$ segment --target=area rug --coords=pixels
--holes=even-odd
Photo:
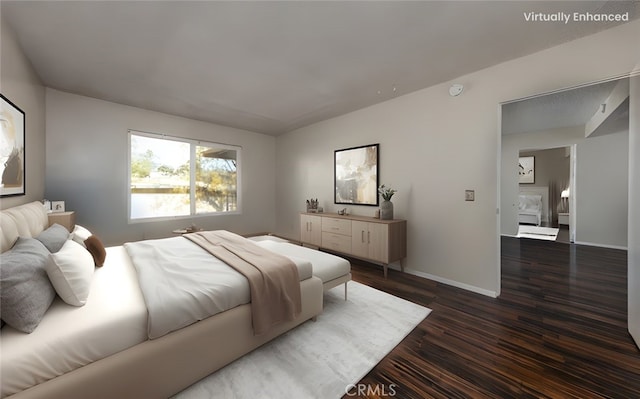
[[[344,287],[340,286],[324,294],[324,311],[315,322],[309,321],[214,373],[174,396],[178,399],[222,398],[226,399],[273,398],[316,398],[321,399],[342,398],[350,384],[356,384],[429,314],[432,310],[353,281],[348,283],[348,301],[344,300]]]
[[[559,230],[558,228],[541,227],[537,226],[525,225],[519,225],[518,235],[515,237],[522,238],[528,238],[544,240],[555,241],[557,237]]]

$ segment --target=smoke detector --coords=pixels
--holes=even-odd
[[[449,94],[453,97],[459,96],[463,91],[464,90],[464,86],[461,84],[453,84],[449,89]]]

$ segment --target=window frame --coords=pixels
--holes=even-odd
[[[241,193],[242,181],[242,163],[241,158],[242,146],[222,143],[204,140],[193,139],[131,129],[128,129],[127,138],[127,214],[128,224],[132,224],[175,220],[227,215],[238,215],[242,214],[242,197]],[[133,135],[138,136],[190,144],[190,158],[189,162],[190,166],[189,181],[189,215],[161,216],[136,218],[132,218],[131,211],[132,204],[131,179],[131,143]],[[196,146],[205,146],[232,150],[236,151],[236,209],[233,211],[225,211],[196,213],[196,203],[195,199],[196,189],[196,181],[195,177],[196,169]]]

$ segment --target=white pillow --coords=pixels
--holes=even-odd
[[[76,225],[72,233],[70,238],[81,245],[86,248],[84,241],[89,238],[92,234],[89,230],[80,225]]]
[[[83,306],[86,302],[89,292],[94,270],[94,263],[93,258],[87,250],[75,241],[67,240],[61,249],[56,253],[50,254],[46,269],[47,274],[58,295],[67,303],[74,306]]]

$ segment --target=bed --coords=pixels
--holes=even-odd
[[[126,246],[105,248],[106,259],[103,266],[92,271],[89,290],[83,306],[72,306],[59,293],[31,334],[18,331],[9,325],[3,326],[0,334],[2,398],[167,398],[277,336],[322,313],[323,281],[312,274],[312,265],[304,259],[290,258],[298,272],[300,291],[300,309],[295,318],[280,323],[256,335],[250,302],[234,305],[229,309],[150,339],[150,312],[136,270]],[[2,229],[1,246],[2,252],[8,251],[17,239],[20,244],[27,241],[17,237],[38,237],[49,230],[47,213],[38,201],[2,211],[0,222]],[[159,244],[166,248],[168,242],[180,248],[189,245],[186,238],[174,237]],[[201,251],[195,256],[205,258]]]
[[[518,224],[532,224],[537,226],[541,226],[543,208],[542,195],[534,194],[525,194],[521,193],[519,196],[518,217]]]

